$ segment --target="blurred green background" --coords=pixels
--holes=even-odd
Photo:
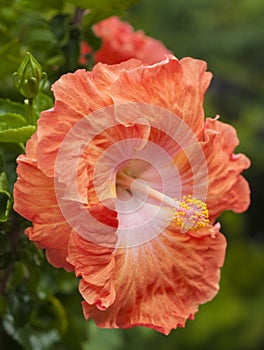
[[[0,313],[3,322],[0,328],[0,348],[6,349],[111,350],[149,349],[170,350],[174,349],[259,350],[264,349],[264,244],[263,213],[264,193],[263,188],[264,170],[264,32],[263,28],[264,10],[264,0],[142,0],[123,14],[123,18],[129,22],[137,29],[143,29],[146,34],[159,39],[179,58],[186,56],[203,59],[208,62],[208,68],[215,75],[206,96],[205,109],[206,115],[212,117],[219,113],[222,120],[236,127],[241,143],[237,150],[246,154],[252,160],[252,166],[244,174],[250,183],[252,191],[252,203],[248,211],[240,216],[227,211],[221,216],[222,232],[227,236],[228,244],[226,260],[222,273],[221,290],[213,301],[201,307],[194,321],[187,322],[186,328],[175,330],[168,337],[146,328],[138,328],[127,330],[101,330],[83,320],[80,302],[81,298],[76,290],[77,282],[72,274],[54,269],[45,262],[43,255],[23,235],[12,237],[12,230],[17,226],[22,233],[25,223],[13,213],[11,222],[0,225],[0,256],[4,262],[1,267],[1,291],[6,288],[8,296],[3,293],[0,299]],[[78,49],[79,31],[71,26],[69,19],[74,1],[68,1],[65,7],[64,1],[10,1],[0,0],[0,97],[8,97],[21,102],[21,97],[14,88],[11,76],[28,50],[38,59],[47,73],[52,84],[63,72],[76,69],[78,65]],[[12,177],[15,165],[14,159],[21,151],[16,145],[5,144],[6,163]],[[10,236],[6,242],[6,231]]]

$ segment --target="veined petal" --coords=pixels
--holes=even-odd
[[[163,232],[173,219],[174,215],[173,210],[147,202],[145,198],[142,198],[135,193],[134,196],[123,201],[118,201],[116,205],[118,213],[119,226],[117,232],[118,240],[116,244],[117,248],[131,247],[138,246],[153,240]]]
[[[46,251],[46,257],[49,263],[53,265],[54,267],[59,268],[63,267],[65,270],[69,271],[73,271],[74,269],[74,267],[69,263],[66,261],[65,263],[65,258],[68,254],[68,239],[66,244],[57,247],[59,248],[47,248]],[[30,236],[27,231],[26,234],[27,234],[29,238]]]
[[[220,225],[210,226],[223,209],[244,210],[248,204],[249,189],[239,173],[250,164],[245,156],[232,154],[237,141],[233,128],[214,120],[204,121],[203,96],[211,77],[204,62],[187,58],[179,61],[174,56],[167,56],[157,64],[147,65],[132,59],[116,66],[96,65],[91,73],[81,70],[64,76],[54,85],[55,103],[54,108],[41,114],[37,131],[28,143],[26,155],[18,158],[18,179],[15,189],[15,209],[34,224],[26,232],[29,238],[41,247],[47,249],[47,257],[54,266],[75,269],[76,275],[81,277],[80,291],[84,299],[83,307],[86,318],[93,318],[98,326],[127,328],[141,324],[167,334],[174,328],[185,325],[186,320],[193,317],[199,306],[213,298],[219,289],[220,268],[223,263],[226,243],[224,237],[219,233]]]
[[[250,190],[248,184],[240,174],[243,170],[248,168],[250,164],[249,158],[242,154],[234,154],[234,149],[238,144],[238,140],[235,129],[231,126],[214,119],[207,119],[205,128],[204,141],[200,142],[207,168],[206,177],[203,175],[206,173],[201,171],[202,162],[194,155],[192,160],[190,156],[192,153],[191,149],[187,154],[186,149],[180,152],[174,157],[174,162],[179,174],[183,191],[183,195],[193,194],[194,190],[202,193],[206,188],[205,198],[209,214],[210,221],[213,223],[218,216],[225,210],[232,210],[236,212],[242,212],[246,210],[249,204],[250,198]]]
[[[35,160],[24,155],[18,156],[18,168],[17,166],[18,179],[14,188],[14,197],[15,201],[14,208],[17,212],[29,220],[33,222],[33,227],[26,230],[26,233],[30,239],[37,243],[40,248],[46,248],[49,261],[56,267],[63,267],[67,270],[72,270],[72,266],[66,262],[67,246],[69,235],[71,231],[71,227],[67,223],[62,215],[57,203],[53,182],[53,179],[46,177],[38,168]],[[59,255],[49,252],[50,247],[54,252],[54,249],[59,251]],[[31,140],[31,151],[33,152]]]
[[[113,254],[112,256],[113,249],[104,247],[85,240],[77,234],[73,234],[70,238],[68,248],[69,252],[67,260],[75,267],[75,272],[77,277],[82,276],[79,287],[80,292],[85,300],[88,304],[95,305],[98,309],[103,310],[109,307],[115,301],[115,291],[112,278],[115,262]]]
[[[187,319],[191,317],[197,312],[199,304],[205,303],[213,298],[219,289],[220,269],[224,259],[226,242],[224,236],[218,233],[219,227],[215,227],[216,235],[213,239],[209,230],[197,237],[187,234],[182,234],[172,225],[164,233],[154,240],[141,246],[128,249],[116,249],[115,254],[115,271],[113,276],[116,293],[116,300],[108,309],[103,312],[83,301],[84,314],[86,318],[93,318],[98,327],[111,328],[128,328],[139,325],[153,328],[167,335],[174,328],[184,326]]]
[[[55,98],[55,107],[47,111],[42,112],[38,124],[37,134],[38,138],[37,155],[39,168],[48,176],[54,176],[54,167],[59,148],[65,136],[77,122],[88,116],[94,111],[113,104],[112,98],[109,94],[109,90],[112,82],[116,80],[122,70],[132,69],[142,63],[136,60],[130,60],[129,62],[125,62],[117,66],[109,66],[101,64],[96,65],[92,72],[82,70],[78,70],[74,73],[69,73],[61,77],[52,87]]]
[[[208,178],[208,188],[207,205],[212,221],[216,218],[225,210],[233,210],[236,212],[242,212],[246,210],[250,201],[250,190],[248,184],[240,174],[242,171],[250,166],[250,161],[245,155],[241,154],[236,155],[233,153],[235,148],[238,144],[238,140],[235,129],[229,125],[213,119],[207,119],[205,133],[206,139],[203,145],[204,152],[207,160],[209,177]]]
[[[160,62],[151,66],[140,66],[132,70],[121,72],[118,80],[112,85],[111,92],[112,97],[115,103],[126,102],[141,102],[160,106],[167,109],[183,119],[195,134],[200,136],[203,130],[204,123],[203,100],[203,96],[211,78],[211,73],[206,72],[206,66],[205,62],[188,58],[179,61],[174,56],[167,56]]]
[[[53,176],[54,172],[54,166],[59,147],[65,136],[74,124],[89,114],[96,109],[112,103],[110,98],[104,91],[95,88],[93,74],[84,70],[79,70],[74,73],[70,73],[63,76],[53,85],[53,90],[55,97],[55,105],[53,109],[41,113],[41,116],[38,122],[38,128],[37,132],[38,136],[38,163],[41,170],[48,176]],[[50,142],[51,137],[53,141]]]

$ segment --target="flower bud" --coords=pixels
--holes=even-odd
[[[13,74],[15,84],[17,88],[24,97],[30,99],[34,98],[39,92],[39,86],[43,75],[41,66],[37,60],[28,52],[18,68],[17,72]]]

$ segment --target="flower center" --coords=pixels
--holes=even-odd
[[[205,203],[204,202],[189,195],[187,196],[183,196],[181,200],[174,199],[150,187],[147,183],[140,179],[135,179],[126,174],[123,170],[117,173],[116,185],[121,187],[127,190],[132,193],[137,192],[144,195],[144,198],[148,198],[153,200],[157,202],[161,205],[170,208],[175,211],[174,215],[174,219],[177,225],[181,227],[183,232],[187,232],[189,230],[197,230],[204,227],[209,223],[208,216],[208,211]]]

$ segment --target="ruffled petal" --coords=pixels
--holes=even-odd
[[[250,161],[244,154],[233,154],[235,147],[239,144],[235,129],[231,126],[213,119],[207,119],[205,132],[206,138],[203,147],[208,166],[208,186],[207,205],[211,219],[213,220],[219,216],[224,210],[232,210],[236,212],[242,212],[247,209],[250,201],[250,191],[248,183],[243,178],[240,174],[242,171],[250,166]]]
[[[119,79],[114,83],[111,89],[112,97],[115,103],[126,102],[141,102],[160,106],[174,113],[187,123],[187,124],[196,135],[200,136],[203,130],[204,124],[203,100],[205,91],[208,86],[211,79],[211,73],[206,72],[206,62],[187,58],[180,61],[172,56],[167,56],[164,60],[151,66],[141,66],[129,71],[125,71],[121,72]]]
[[[15,209],[25,217],[33,222],[33,227],[26,230],[26,235],[39,246],[47,249],[47,258],[54,266],[75,269],[76,275],[81,277],[79,289],[84,299],[83,306],[85,317],[94,319],[98,326],[127,328],[139,325],[143,325],[167,334],[174,328],[185,325],[187,318],[193,318],[200,305],[212,299],[219,289],[220,268],[223,264],[226,244],[224,236],[219,233],[220,225],[210,226],[199,230],[182,233],[174,218],[179,203],[172,198],[190,194],[203,201],[196,193],[205,195],[211,222],[226,208],[239,212],[246,209],[249,199],[249,189],[240,173],[250,164],[245,156],[232,154],[238,142],[233,128],[214,120],[208,120],[204,124],[203,96],[211,78],[204,62],[187,58],[180,61],[172,56],[166,56],[163,61],[151,66],[132,59],[117,66],[96,65],[91,73],[81,70],[64,76],[54,85],[55,103],[54,108],[41,114],[37,132],[28,143],[26,155],[18,157],[18,180],[15,186]],[[136,192],[130,205],[139,205],[135,214],[127,213],[127,203],[118,203],[117,199],[126,200],[133,194],[133,184]],[[132,244],[129,235],[147,237],[141,244]],[[148,203],[143,209],[140,205],[145,203],[144,193],[150,194]],[[198,210],[198,217],[201,209],[198,205],[186,210]],[[156,214],[155,209],[161,197],[161,206]],[[122,241],[125,229],[128,237]],[[144,180],[149,186],[141,185]]]
[[[140,61],[132,60],[116,66],[109,66],[101,64],[96,65],[92,72],[82,70],[78,70],[74,73],[69,73],[64,75],[54,84],[52,88],[55,98],[55,107],[47,111],[42,112],[38,124],[37,134],[38,140],[37,152],[38,166],[47,176],[54,176],[54,167],[59,148],[64,138],[74,125],[90,115],[94,111],[113,104],[112,99],[109,94],[109,89],[112,82],[117,79],[121,71],[127,69],[132,69],[140,64]]]
[[[14,209],[27,219],[33,222],[33,228],[28,228],[25,232],[29,238],[36,243],[39,247],[47,249],[47,256],[52,264],[57,267],[63,267],[68,270],[72,270],[72,266],[66,262],[67,246],[68,239],[71,229],[62,215],[57,203],[55,191],[54,190],[53,179],[46,177],[38,168],[35,160],[24,155],[18,156],[18,165],[17,169],[18,179],[14,187]],[[34,144],[32,139],[26,148],[34,155]],[[54,252],[54,249],[59,251],[58,255],[49,252],[50,247]]]
[[[74,269],[74,267],[69,263],[66,261],[65,263],[65,257],[67,257],[68,251],[68,239],[65,244],[64,244],[58,248],[47,248],[46,251],[46,257],[49,263],[55,267],[58,268],[64,267],[63,268],[68,271],[73,271]]]
[[[115,268],[113,277],[116,294],[115,302],[105,311],[101,311],[83,301],[83,308],[86,319],[93,318],[97,326],[105,328],[129,328],[135,326],[147,326],[165,334],[169,333],[171,329],[184,326],[187,319],[193,316],[197,311],[199,305],[212,299],[219,289],[220,269],[224,261],[226,242],[224,236],[219,233],[219,224],[214,228],[208,229],[197,234],[183,234],[179,232],[172,226],[156,239],[138,247],[127,249],[116,249],[115,254]],[[215,238],[212,238],[212,230],[214,230]]]
[[[235,129],[231,126],[214,119],[207,119],[203,141],[196,144],[196,146],[187,153],[188,147],[176,155],[174,159],[174,163],[177,168],[181,182],[182,194],[187,195],[189,194],[205,201],[209,212],[210,221],[213,223],[218,216],[225,210],[232,210],[238,213],[245,211],[248,207],[250,200],[250,190],[247,181],[240,175],[243,170],[248,168],[250,164],[249,158],[242,154],[234,154],[234,148],[239,144]],[[202,150],[204,157],[197,157],[199,149]]]
[[[87,303],[93,305],[100,310],[103,310],[109,307],[115,300],[115,291],[112,278],[115,261],[113,255],[113,249],[104,247],[85,240],[76,234],[72,234],[69,242],[68,249],[69,253],[67,259],[75,268],[76,277],[82,277],[79,287],[80,292]]]

